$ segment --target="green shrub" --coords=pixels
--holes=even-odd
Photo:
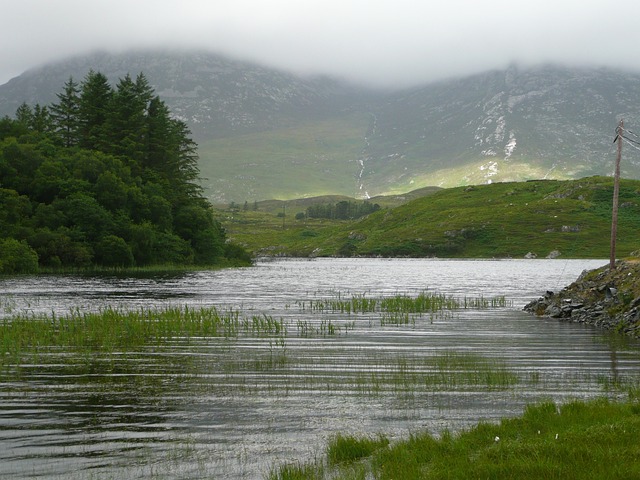
[[[130,246],[120,237],[113,235],[107,235],[98,243],[95,256],[96,262],[101,265],[109,267],[124,267],[133,266],[134,260]]]
[[[0,240],[0,273],[4,274],[27,273],[36,273],[38,270],[38,254],[25,242],[10,238]]]

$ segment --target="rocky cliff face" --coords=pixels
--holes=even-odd
[[[611,270],[608,265],[599,269],[583,272],[577,280],[558,293],[548,292],[542,297],[525,305],[524,310],[539,316],[545,316],[571,322],[584,323],[608,330],[612,330],[635,337],[640,337],[640,261],[618,261],[615,269]]]

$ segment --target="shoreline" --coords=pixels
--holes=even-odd
[[[640,262],[634,260],[616,261],[616,268],[611,270],[609,265],[593,270],[582,272],[578,279],[557,293],[548,290],[545,295],[525,305],[523,310],[540,317],[547,317],[575,323],[582,323],[640,339]]]

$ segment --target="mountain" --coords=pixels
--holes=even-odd
[[[640,74],[608,69],[581,69],[550,66],[523,69],[515,67],[398,91],[376,91],[327,77],[305,77],[204,52],[139,51],[120,54],[97,53],[33,69],[0,86],[0,115],[12,115],[22,102],[49,104],[71,75],[79,82],[91,68],[103,73],[114,82],[125,75],[143,72],[176,116],[186,121],[198,143],[203,186],[212,201],[241,203],[272,198],[286,199],[334,194],[361,197],[400,193],[428,186],[450,186],[538,178],[566,179],[598,174],[611,175],[615,154],[612,142],[620,117],[631,131],[640,124]],[[639,154],[628,144],[622,165],[623,177],[640,178]]]
[[[22,102],[48,104],[57,100],[56,95],[71,75],[77,81],[81,81],[91,69],[104,73],[113,84],[128,73],[134,76],[141,72],[145,74],[155,91],[170,107],[174,115],[188,122],[194,136],[199,141],[286,127],[298,124],[302,120],[319,119],[334,115],[343,109],[343,96],[357,96],[358,90],[343,83],[327,77],[306,78],[204,52],[139,51],[116,55],[102,52],[75,58],[30,70],[0,87],[0,115],[12,115]]]
[[[537,178],[570,178],[598,174],[610,174],[614,168],[612,142],[619,119],[624,117],[628,125],[638,125],[640,110],[640,75],[604,69],[574,69],[547,66],[519,71],[515,66],[503,71],[495,71],[394,94],[378,109],[375,135],[371,139],[369,172],[382,175],[374,181],[377,185],[401,171],[417,185],[428,183],[444,186]],[[632,152],[623,164],[623,176],[638,178],[640,171],[637,152]],[[390,184],[405,183],[395,178]]]

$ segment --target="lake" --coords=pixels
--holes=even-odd
[[[640,344],[584,326],[530,316],[521,307],[550,290],[557,291],[575,280],[582,271],[606,265],[607,260],[290,259],[259,262],[250,268],[145,276],[28,276],[0,279],[0,319],[19,315],[64,315],[72,311],[99,311],[110,306],[129,310],[172,306],[216,307],[223,311],[235,311],[249,322],[276,321],[283,327],[278,333],[245,332],[235,336],[177,338],[163,346],[149,345],[133,350],[85,354],[47,349],[19,364],[0,364],[0,478],[92,479],[149,478],[186,479],[214,478],[249,479],[265,477],[271,468],[285,462],[305,461],[322,455],[327,439],[337,433],[371,435],[381,432],[393,440],[423,429],[436,434],[445,429],[455,431],[483,420],[496,421],[503,417],[519,415],[527,403],[617,394],[606,387],[618,382],[637,381],[640,364]],[[425,291],[456,298],[470,306],[441,312],[398,316],[378,312],[354,313],[334,306],[353,298],[379,299],[406,295],[414,298]],[[477,299],[501,299],[476,308]]]

